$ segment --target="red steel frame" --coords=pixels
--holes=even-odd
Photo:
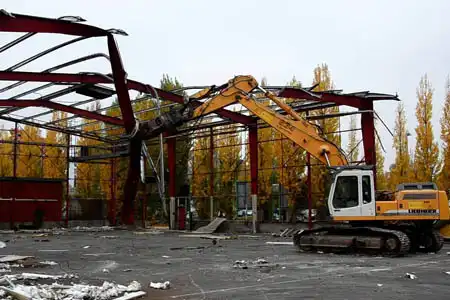
[[[23,107],[34,107],[39,106],[67,112],[82,117],[92,119],[113,125],[122,126],[128,134],[132,132],[136,124],[130,97],[129,90],[133,90],[148,94],[154,97],[178,103],[184,103],[183,97],[128,78],[121,57],[118,47],[113,35],[122,32],[117,30],[107,30],[93,26],[65,20],[45,18],[26,15],[0,13],[0,32],[47,33],[55,33],[89,38],[94,37],[106,37],[112,74],[86,73],[69,73],[6,71],[0,71],[0,81],[18,81],[60,83],[69,84],[113,84],[121,110],[121,118],[111,117],[94,112],[45,100],[33,99],[0,99],[0,106]],[[329,92],[308,92],[304,89],[284,88],[279,91],[278,96],[283,97],[311,100],[336,105],[347,105],[363,111],[361,120],[366,164],[376,165],[375,150],[375,130],[373,116],[373,100],[396,99],[394,96],[378,94],[346,94],[337,94]],[[122,222],[126,224],[134,224],[133,208],[139,180],[141,141],[130,139],[130,157],[129,168],[123,196]],[[255,196],[258,192],[258,168],[257,133],[256,118],[220,108],[215,114],[231,122],[243,124],[249,127],[249,137],[251,176],[251,193]],[[169,183],[169,197],[175,197],[175,183],[176,179],[175,168],[175,138],[168,138],[168,162],[170,174]],[[190,103],[195,107],[201,104],[198,100]],[[67,129],[67,133],[74,133]]]

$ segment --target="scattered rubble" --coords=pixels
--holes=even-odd
[[[140,291],[141,287],[140,282],[133,281],[127,286],[115,284],[106,281],[100,286],[96,286],[80,284],[66,285],[61,285],[57,283],[36,285],[22,285],[20,284],[7,287],[0,286],[3,291],[3,294],[8,294],[20,300],[25,299],[23,300],[37,299],[35,300],[54,299],[79,300],[88,299],[94,300],[125,299],[133,299],[137,297],[145,295],[147,293]]]
[[[270,242],[266,242],[266,244],[273,245],[287,245],[292,246],[294,245],[293,242],[272,242],[268,241]]]
[[[221,240],[231,239],[234,237],[230,236],[217,235],[207,234],[182,234],[184,235],[179,235],[179,237],[193,237],[206,239]]]
[[[53,261],[41,261],[43,262],[38,262],[42,265],[47,265],[51,266],[53,265],[57,265],[59,264]]]
[[[6,244],[4,242],[0,241],[0,248],[5,248],[6,246]]]
[[[266,260],[261,258],[259,258],[254,261],[250,261],[250,262],[243,260],[238,260],[234,262],[233,267],[234,268],[247,269],[250,267],[248,266],[260,268],[263,267],[270,267],[279,266],[276,264],[268,264],[270,263]]]
[[[77,226],[70,229],[71,231],[80,232],[96,232],[113,231],[114,229],[114,228],[109,226],[91,227],[79,226]]]
[[[156,289],[169,289],[170,287],[170,282],[168,281],[164,281],[166,282],[150,282],[149,287]]]
[[[405,276],[406,278],[413,279],[417,279],[417,276],[414,274],[410,273],[406,273]]]

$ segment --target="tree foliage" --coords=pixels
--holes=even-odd
[[[431,84],[428,79],[426,74],[421,78],[417,92],[418,102],[416,108],[417,127],[415,128],[417,138],[414,161],[414,167],[418,171],[416,181],[434,181],[439,170],[439,150],[437,142],[434,141],[433,128],[431,121],[432,117],[432,107],[433,93],[434,91]]]
[[[407,127],[407,122],[405,110],[403,103],[400,102],[397,107],[396,111],[396,115],[394,133],[393,146],[395,150],[395,162],[393,167],[390,173],[389,184],[389,189],[394,190],[397,185],[401,183],[409,181],[412,176],[412,171],[410,167],[410,157],[409,152],[408,139],[409,133]]]
[[[439,174],[438,183],[440,188],[444,190],[450,190],[450,79],[448,79],[446,89],[446,97],[441,118],[440,117],[441,132],[442,148],[443,152],[442,159],[442,168]]]
[[[357,129],[356,122],[356,115],[352,115],[351,117],[350,124],[350,130],[348,145],[347,147],[347,151],[349,162],[353,163],[358,161],[359,159],[359,144],[357,138],[357,134],[356,127]]]
[[[316,207],[321,207],[325,205],[324,196],[326,195],[329,182],[327,182],[328,174],[327,168],[319,161],[317,159],[311,158],[312,168],[312,194],[313,202]],[[335,88],[334,84],[332,80],[330,71],[327,64],[323,64],[314,68],[314,75],[312,84],[317,86],[313,91],[320,91],[331,90]],[[340,135],[336,133],[339,129],[339,118],[325,118],[317,121],[317,123],[323,132],[326,139],[334,143],[339,147],[341,147],[341,142]],[[321,116],[325,116],[339,112],[339,106],[319,109],[312,112],[313,115]]]

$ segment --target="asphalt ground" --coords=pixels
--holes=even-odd
[[[78,275],[82,283],[99,284],[106,280],[126,285],[133,280],[137,280],[148,294],[144,299],[366,299],[448,299],[450,290],[450,268],[450,245],[446,244],[438,254],[418,254],[397,258],[372,257],[361,255],[311,254],[300,253],[291,245],[270,245],[265,242],[290,242],[289,238],[275,238],[269,235],[240,236],[227,240],[220,240],[214,245],[211,239],[185,236],[181,233],[165,232],[108,231],[104,232],[67,232],[56,235],[38,236],[28,233],[0,234],[0,241],[6,241],[7,247],[0,249],[0,255],[32,255],[39,261],[53,261],[59,264],[42,268],[14,268],[13,273],[30,272],[57,275],[68,273]],[[158,290],[147,287],[151,281],[156,282],[170,281],[170,289]],[[234,265],[237,260],[247,260],[247,268]],[[418,277],[414,279],[406,277],[406,273],[412,273]],[[256,259],[264,259],[268,263],[256,264]]]

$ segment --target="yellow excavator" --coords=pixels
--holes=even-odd
[[[441,222],[440,230],[448,230],[450,217],[449,203],[446,193],[437,189],[435,183],[404,183],[399,185],[394,193],[388,194],[375,193],[373,166],[359,166],[349,165],[346,155],[339,147],[322,136],[320,128],[302,117],[288,105],[272,93],[263,89],[252,76],[236,76],[227,83],[218,87],[214,86],[200,91],[189,97],[189,99],[205,100],[202,104],[185,115],[185,122],[207,115],[227,106],[238,103],[279,132],[291,140],[329,168],[331,180],[327,204],[330,218],[339,224],[298,231],[294,236],[294,245],[301,251],[317,251],[336,252],[343,251],[374,252],[385,255],[397,256],[416,251],[437,252],[443,247],[443,237],[434,224]],[[258,90],[287,113],[280,114],[258,101],[253,92]]]

